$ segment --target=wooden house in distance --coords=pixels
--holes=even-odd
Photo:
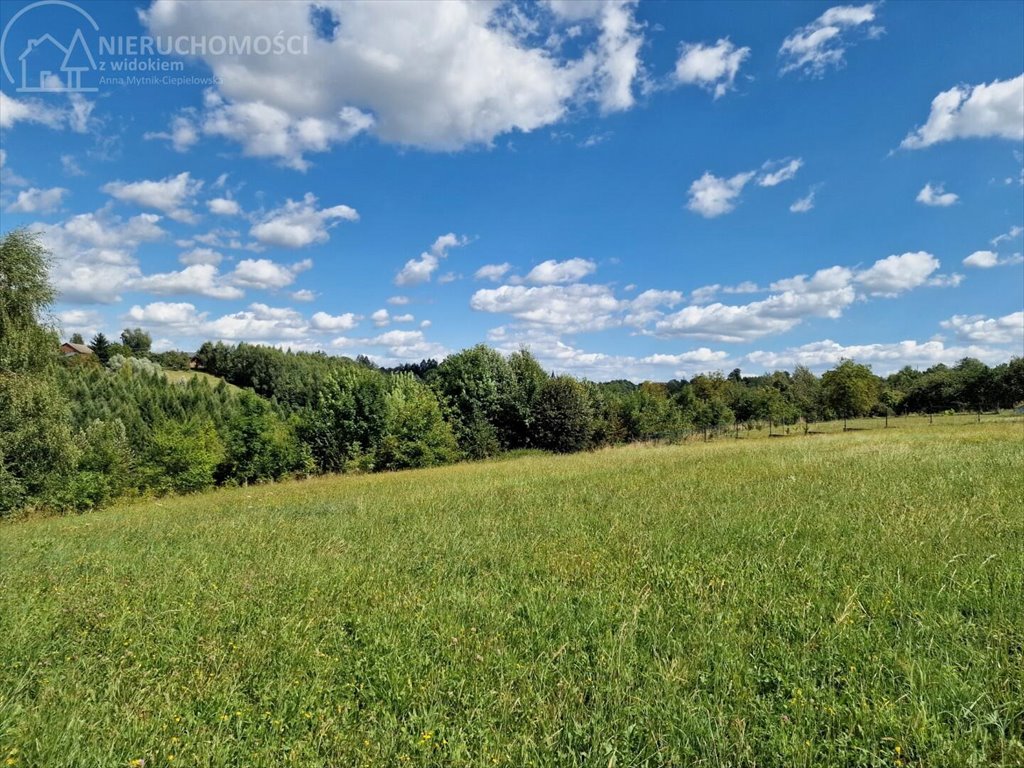
[[[83,344],[79,344],[71,342],[64,342],[60,348],[62,354],[66,357],[73,357],[83,355],[93,355],[94,353],[91,348]]]

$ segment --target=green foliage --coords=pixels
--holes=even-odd
[[[589,446],[593,430],[590,402],[586,388],[579,381],[567,376],[559,376],[545,381],[538,394],[535,410],[535,426],[536,444],[543,449],[564,453],[583,450]]]
[[[430,389],[416,380],[410,372],[392,376],[384,399],[385,405],[384,431],[377,448],[376,468],[387,470],[427,467],[450,462],[457,456],[457,445],[449,425],[444,420],[436,397]]]
[[[502,446],[501,438],[509,439],[509,434],[516,430],[503,430],[503,416],[516,408],[511,402],[515,384],[509,364],[498,352],[482,345],[450,355],[432,373],[430,381],[446,409],[461,450],[471,458],[482,458],[496,453]]]
[[[178,350],[172,350],[159,353],[150,354],[149,358],[160,365],[164,370],[181,371],[186,371],[190,369],[190,357],[188,353]]]
[[[115,354],[110,357],[107,363],[107,367],[111,370],[116,372],[125,369],[134,372],[156,375],[162,370],[160,364],[151,360],[144,358],[125,357],[123,354]]]
[[[690,415],[690,419],[695,428],[704,432],[706,437],[709,431],[723,428],[734,422],[734,413],[723,400],[716,396],[706,400],[696,400]]]
[[[216,470],[225,457],[225,451],[212,420],[190,419],[184,422],[174,421],[165,421],[159,424],[153,433],[146,452],[144,473],[146,485],[159,493],[189,493],[204,490],[214,485]]]
[[[55,295],[48,279],[48,256],[35,235],[23,230],[14,230],[0,239],[0,517],[27,505],[45,504],[53,499],[63,476],[73,467],[76,457],[67,420],[67,407],[53,381],[58,338],[52,328],[43,323],[43,314]]]
[[[112,421],[95,420],[77,433],[75,440],[79,456],[75,470],[69,473],[61,485],[56,504],[60,508],[84,511],[101,506],[127,493],[138,484],[134,475],[135,464],[126,431],[122,423],[116,419]]]
[[[293,474],[310,472],[313,467],[312,458],[307,448],[298,441],[294,433],[282,419],[276,415],[268,402],[250,393],[244,393],[238,400],[236,412],[225,424],[225,457],[217,472],[222,480],[247,484],[280,479]]]
[[[614,414],[619,425],[618,442],[644,441],[659,438],[676,438],[684,428],[684,414],[670,399],[667,388],[663,385],[646,382],[639,387],[615,399]]]
[[[68,422],[68,410],[50,376],[17,374],[0,371],[0,468],[0,516],[24,506],[47,503],[53,499],[65,477],[73,470],[77,457]]]
[[[92,339],[89,345],[102,365],[106,365],[112,355],[110,342],[102,332],[98,332]]]
[[[539,393],[549,377],[535,357],[526,349],[522,349],[508,356],[508,366],[510,377],[508,388],[503,394],[503,409],[499,423],[499,439],[506,448],[512,450],[531,446],[533,441],[534,411]]]
[[[824,418],[823,407],[823,397],[820,379],[804,366],[797,366],[793,373],[791,385],[789,392],[789,398],[800,417],[806,422],[820,421]]]
[[[881,383],[868,366],[857,364],[850,360],[844,360],[834,369],[825,373],[822,378],[822,388],[824,403],[837,417],[845,419],[866,415],[874,408],[878,401],[881,390]]]
[[[367,457],[372,457],[384,433],[385,425],[385,395],[387,380],[385,374],[375,369],[349,363],[335,370],[326,372],[321,380],[318,375],[313,392],[295,392],[299,400],[309,402],[298,413],[298,431],[301,440],[309,446],[317,466],[321,472],[344,471],[347,465],[358,458],[360,468],[367,468]]]
[[[1008,363],[998,367],[997,374],[1000,407],[1012,407],[1024,403],[1024,357],[1014,357]]]
[[[48,279],[49,255],[39,242],[38,235],[22,229],[9,232],[0,239],[0,371],[22,374],[43,372],[51,366],[57,345],[57,334],[45,321],[44,312],[57,296]]]
[[[152,339],[149,333],[140,328],[129,329],[125,328],[120,334],[121,342],[129,351],[132,357],[143,357],[149,354],[152,346]]]

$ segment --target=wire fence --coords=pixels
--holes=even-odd
[[[806,423],[802,421],[787,425],[756,422],[751,424],[739,423],[706,429],[693,429],[679,430],[652,435],[644,442],[659,443],[679,443],[697,440],[748,439],[775,438],[832,434],[847,432],[933,426],[938,427],[962,426],[966,428],[976,424],[995,423],[1018,423],[1024,427],[1024,412],[1016,410],[986,413],[947,412],[931,414],[915,414],[865,417]]]

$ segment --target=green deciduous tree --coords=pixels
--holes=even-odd
[[[482,344],[447,357],[431,374],[430,381],[452,424],[461,450],[472,458],[481,458],[498,452],[502,448],[503,417],[508,412],[510,393],[513,389],[513,378],[508,363],[498,352]]]
[[[70,431],[68,409],[56,386],[54,375],[58,343],[57,334],[43,315],[56,296],[48,278],[49,255],[39,242],[37,236],[24,230],[15,230],[0,238],[0,516],[22,506],[48,501],[74,466],[76,454]]]
[[[375,465],[380,469],[390,470],[433,466],[453,461],[458,452],[456,441],[448,424],[443,418],[437,399],[432,390],[417,380],[413,374],[406,372],[392,376],[384,399],[385,405],[384,433],[377,448]]]
[[[522,349],[510,355],[507,362],[510,374],[509,388],[504,394],[502,411],[499,423],[499,439],[506,448],[521,448],[531,445],[535,405],[539,392],[549,377],[537,360],[528,350]]]
[[[129,329],[125,328],[120,334],[121,342],[133,357],[141,357],[149,354],[152,344],[152,339],[149,333],[140,328]]]
[[[583,450],[589,446],[593,428],[590,402],[586,388],[582,383],[568,376],[558,376],[545,382],[538,395],[535,411],[535,437],[538,447],[557,452],[569,452]]]
[[[123,423],[118,419],[103,421],[96,419],[76,434],[75,441],[80,455],[76,469],[61,483],[57,506],[82,512],[100,506],[122,495],[137,485],[137,479],[134,475],[134,462],[130,443]]]
[[[789,393],[790,399],[800,416],[806,424],[821,420],[823,416],[822,411],[822,392],[820,379],[805,366],[797,366],[793,371]]]
[[[167,420],[157,426],[145,455],[145,474],[148,486],[161,493],[188,493],[203,490],[214,485],[216,470],[223,460],[225,454],[224,447],[211,420],[195,418],[184,421]]]
[[[844,420],[844,430],[847,419],[868,415],[878,402],[881,389],[881,383],[868,366],[858,364],[850,360],[844,360],[836,368],[825,373],[822,378],[822,390],[825,403],[836,415]]]
[[[225,454],[223,461],[218,469],[218,475],[222,480],[247,484],[281,479],[289,474],[312,471],[313,464],[309,449],[299,442],[290,426],[274,412],[269,402],[245,391],[238,399],[234,415],[227,422],[223,430]]]

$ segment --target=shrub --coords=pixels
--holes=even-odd
[[[184,422],[164,421],[154,431],[146,455],[146,484],[160,493],[176,492],[187,493],[198,491],[211,487],[214,483],[216,469],[223,460],[225,452],[212,421],[192,419]]]
[[[586,389],[583,384],[568,376],[560,376],[545,381],[539,392],[535,409],[535,438],[539,447],[556,452],[571,452],[585,449],[589,446],[593,428],[591,409]]]
[[[217,474],[224,480],[246,483],[276,480],[294,472],[311,471],[312,461],[309,451],[298,442],[293,429],[274,413],[269,403],[250,393],[245,393],[240,398],[237,412],[228,422],[225,428],[225,456]]]
[[[376,468],[388,470],[434,466],[452,461],[457,453],[456,442],[449,426],[444,420],[436,398],[432,391],[417,381],[411,373],[403,373],[392,376],[390,389],[385,396],[385,422],[384,433],[377,451]]]

